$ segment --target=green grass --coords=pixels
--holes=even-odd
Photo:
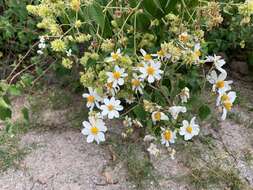
[[[246,186],[242,181],[236,171],[232,169],[228,169],[224,170],[220,168],[222,167],[209,165],[209,167],[205,167],[198,169],[196,169],[192,170],[191,176],[189,176],[190,183],[193,185],[196,190],[209,189],[211,188],[209,187],[216,187],[216,189],[224,189],[237,190],[241,190],[246,188]]]
[[[122,138],[118,136],[114,135],[112,135],[111,137],[110,135],[110,140],[108,141],[108,145],[112,147],[113,150],[116,155],[117,161],[111,164],[115,164],[118,162],[122,162],[125,164],[127,171],[128,179],[135,185],[136,189],[140,190],[144,190],[146,186],[152,182],[157,185],[157,189],[159,189],[159,185],[154,175],[154,169],[145,150],[144,151],[144,146],[139,142],[132,142],[132,141],[128,139],[122,140]]]
[[[19,135],[24,133],[28,130],[28,126],[23,123],[19,122],[16,123],[13,123],[11,127],[11,131],[1,131],[0,134],[0,172],[6,171],[8,168],[12,167],[17,168],[19,165],[19,163],[24,157],[26,155],[30,152],[29,151],[28,147],[22,149],[19,145],[20,137],[19,139]]]

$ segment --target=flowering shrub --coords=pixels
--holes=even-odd
[[[42,0],[39,5],[28,5],[27,10],[31,13],[40,17],[42,21],[37,24],[39,28],[44,29],[45,33],[40,39],[38,54],[46,56],[50,49],[58,56],[62,58],[62,66],[68,69],[77,68],[80,72],[80,82],[89,91],[83,94],[89,113],[89,120],[83,122],[84,128],[81,132],[87,136],[87,143],[95,141],[99,143],[106,140],[104,134],[107,130],[104,120],[109,119],[121,118],[126,129],[122,136],[129,136],[135,128],[144,127],[147,134],[146,139],[152,140],[156,135],[160,140],[166,147],[176,142],[179,137],[187,141],[200,133],[199,121],[207,118],[211,111],[202,95],[206,88],[206,81],[212,85],[210,98],[216,93],[216,104],[222,120],[226,119],[227,112],[231,110],[237,94],[231,90],[232,81],[226,80],[227,73],[224,69],[225,60],[216,55],[208,56],[208,45],[204,40],[205,30],[209,32],[223,22],[221,6],[218,2],[210,1],[175,1],[151,0],[129,1],[71,0],[67,1],[59,0]],[[240,4],[239,9],[241,13],[245,13],[244,8],[245,4]],[[155,146],[151,143],[150,152],[157,153]]]

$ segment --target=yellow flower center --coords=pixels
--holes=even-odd
[[[113,73],[113,77],[116,79],[119,79],[121,76],[120,72],[117,71]]]
[[[190,124],[186,129],[187,132],[191,134],[193,129],[192,130],[192,126]]]
[[[115,60],[119,59],[119,55],[116,53],[112,53],[112,58]]]
[[[196,57],[200,57],[201,56],[201,52],[198,50],[194,52],[194,54]]]
[[[113,82],[109,83],[107,83],[106,86],[108,89],[112,89],[113,85]]]
[[[93,135],[97,135],[99,131],[99,129],[95,126],[93,126],[93,128],[92,126],[90,130]]]
[[[132,85],[136,87],[140,86],[140,81],[137,79],[133,79],[132,81]]]
[[[232,109],[232,103],[230,101],[226,101],[224,104],[225,109],[229,111]]]
[[[90,96],[87,97],[87,101],[90,103],[93,103],[95,101],[95,97],[90,95]]]
[[[224,96],[223,94],[221,98],[222,102],[229,101],[229,99],[228,95],[224,94]]]
[[[111,104],[110,104],[107,106],[109,111],[110,111],[114,110],[114,106]]]
[[[153,67],[149,66],[148,65],[146,72],[147,70],[148,75],[154,75],[155,71],[155,69]]]
[[[146,54],[145,56],[144,54],[144,59],[145,61],[149,61],[152,60],[152,56],[150,54]]]
[[[155,120],[160,121],[161,119],[161,112],[156,112],[154,115]]]
[[[161,50],[157,52],[157,55],[160,57],[164,57],[165,56],[165,52],[162,50]]]
[[[164,133],[164,137],[166,141],[167,141],[171,140],[172,136],[172,132],[168,130],[167,129]]]
[[[225,86],[225,82],[223,81],[217,81],[216,86],[218,88],[223,88]]]

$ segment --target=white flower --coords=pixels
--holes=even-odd
[[[134,93],[140,92],[138,93],[143,94],[143,90],[142,90],[144,87],[142,83],[142,79],[139,79],[137,75],[134,73],[133,76],[133,78],[131,82],[132,86],[132,90],[136,92]]]
[[[104,116],[108,115],[108,118],[111,119],[115,118],[119,118],[119,111],[122,111],[123,110],[123,106],[120,105],[120,100],[115,100],[115,98],[113,97],[110,99],[106,98],[105,100],[104,98],[104,104],[106,105],[102,105],[100,108],[102,111],[102,115]]]
[[[150,154],[156,156],[157,157],[159,155],[160,151],[155,144],[151,143],[148,149],[147,150]]]
[[[45,43],[45,37],[43,36],[39,36],[39,39],[40,43]]]
[[[169,120],[168,116],[164,114],[165,113],[158,111],[154,111],[156,112],[153,112],[151,116],[152,118],[152,120],[154,124],[158,121],[167,120]]]
[[[219,94],[221,94],[227,91],[231,90],[231,88],[230,84],[231,84],[234,82],[230,80],[231,81],[225,81],[226,77],[227,77],[227,73],[222,72],[219,76],[217,75],[216,71],[213,70],[210,74],[210,75],[207,76],[207,80],[212,84],[213,84],[212,91],[215,92],[217,90]]]
[[[225,61],[221,56],[216,56],[214,53],[214,56],[207,56],[205,62],[213,62],[216,69],[220,71],[221,72],[226,72],[222,67],[224,66],[226,62]]]
[[[193,54],[194,64],[198,64],[200,60],[201,53],[200,49],[201,49],[200,43],[196,43],[194,47],[194,48]]]
[[[182,106],[173,106],[169,108],[169,111],[173,118],[174,119],[176,120],[180,112],[185,113],[187,111],[186,107]]]
[[[40,55],[44,54],[43,53],[43,51],[41,50],[37,50],[37,53]]]
[[[130,95],[129,97],[125,98],[126,103],[131,104],[135,102],[136,98],[135,97]]]
[[[105,85],[107,92],[108,93],[112,95],[113,96],[115,96],[118,91],[120,90],[119,86],[116,86],[114,89],[113,85],[113,82],[109,82],[111,83],[106,83]]]
[[[43,43],[39,43],[38,46],[39,49],[43,49],[47,46],[46,45],[43,41]]]
[[[143,57],[143,59],[145,62],[149,62],[152,61],[152,57],[150,53],[149,55],[145,50],[141,49],[140,51]]]
[[[111,62],[119,60],[122,56],[121,54],[121,50],[119,49],[118,48],[116,52],[112,52],[111,55],[111,57],[105,59],[106,62]]]
[[[236,92],[232,91],[231,91],[227,93],[225,93],[223,94],[218,96],[217,101],[218,105],[220,102],[222,106],[222,111],[223,111],[221,119],[224,120],[226,119],[227,113],[229,111],[231,111],[233,104],[234,100],[235,102],[236,96]]]
[[[144,140],[143,138],[144,142],[150,142],[156,140],[156,137],[155,137],[151,135],[145,135]]]
[[[182,89],[179,95],[181,99],[181,103],[187,103],[189,98],[190,98],[190,96],[189,89],[186,87]]]
[[[105,124],[102,119],[100,119],[93,117],[89,117],[89,122],[85,121],[83,122],[83,126],[86,127],[82,130],[82,134],[87,135],[87,142],[90,143],[94,141],[94,140],[99,144],[101,142],[105,141],[104,131],[105,133],[107,130],[107,126],[106,128]]]
[[[72,49],[68,49],[70,50],[66,50],[67,57],[70,57],[72,54]]]
[[[162,132],[163,131],[161,135],[162,139],[161,140],[161,144],[165,144],[165,145],[167,148],[170,144],[175,143],[176,135],[176,131],[172,132],[171,130],[162,128]]]
[[[148,64],[144,64],[143,67],[139,67],[139,70],[142,74],[139,76],[143,79],[146,79],[147,78],[149,83],[153,83],[155,80],[155,79],[159,80],[161,79],[161,75],[163,72],[164,71],[160,70],[161,64],[160,62],[156,62],[152,61]]]
[[[184,136],[184,140],[189,140],[194,136],[198,135],[200,130],[199,125],[195,123],[195,119],[197,118],[193,117],[190,122],[190,124],[187,120],[183,120],[182,125],[184,125],[180,128],[179,133],[180,135]]]
[[[94,90],[90,87],[88,87],[88,89],[89,93],[85,93],[82,95],[84,99],[85,97],[87,101],[86,107],[87,106],[89,108],[91,109],[89,110],[93,110],[93,109],[95,105],[99,108],[99,101],[100,103],[103,99],[97,94],[96,90]]]
[[[108,72],[106,73],[108,77],[107,82],[107,83],[111,83],[112,81],[113,85],[111,85],[115,88],[117,88],[119,84],[120,86],[124,84],[124,78],[128,76],[128,75],[129,74],[125,73],[125,69],[121,68],[120,67],[116,65],[114,69],[114,72]]]

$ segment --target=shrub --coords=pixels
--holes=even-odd
[[[200,128],[196,121],[206,119],[211,111],[202,95],[205,89],[207,80],[212,84],[212,92],[210,97],[217,93],[216,105],[222,113],[222,121],[226,118],[227,112],[231,110],[237,93],[230,91],[232,81],[226,81],[227,72],[222,68],[225,62],[220,56],[207,56],[208,46],[204,39],[205,31],[209,33],[223,22],[222,11],[223,5],[216,2],[203,2],[182,0],[178,1],[149,0],[141,1],[108,1],[92,0],[88,1],[74,0],[66,2],[59,0],[54,1],[44,0],[38,5],[28,5],[27,9],[30,13],[39,17],[40,21],[37,26],[46,31],[40,42],[40,54],[44,53],[43,48],[45,43],[50,46],[55,55],[62,58],[62,65],[67,69],[77,68],[80,72],[80,82],[84,87],[88,88],[88,92],[83,94],[90,112],[89,121],[84,121],[82,133],[87,136],[87,142],[93,142],[94,140],[98,143],[105,140],[104,133],[107,129],[104,119],[122,118],[127,129],[123,136],[129,135],[135,128],[144,127],[148,135],[158,136],[162,143],[168,146],[176,141],[178,134],[186,140],[198,135]],[[149,149],[151,153],[156,152],[155,147]],[[211,62],[211,68],[206,64]]]

